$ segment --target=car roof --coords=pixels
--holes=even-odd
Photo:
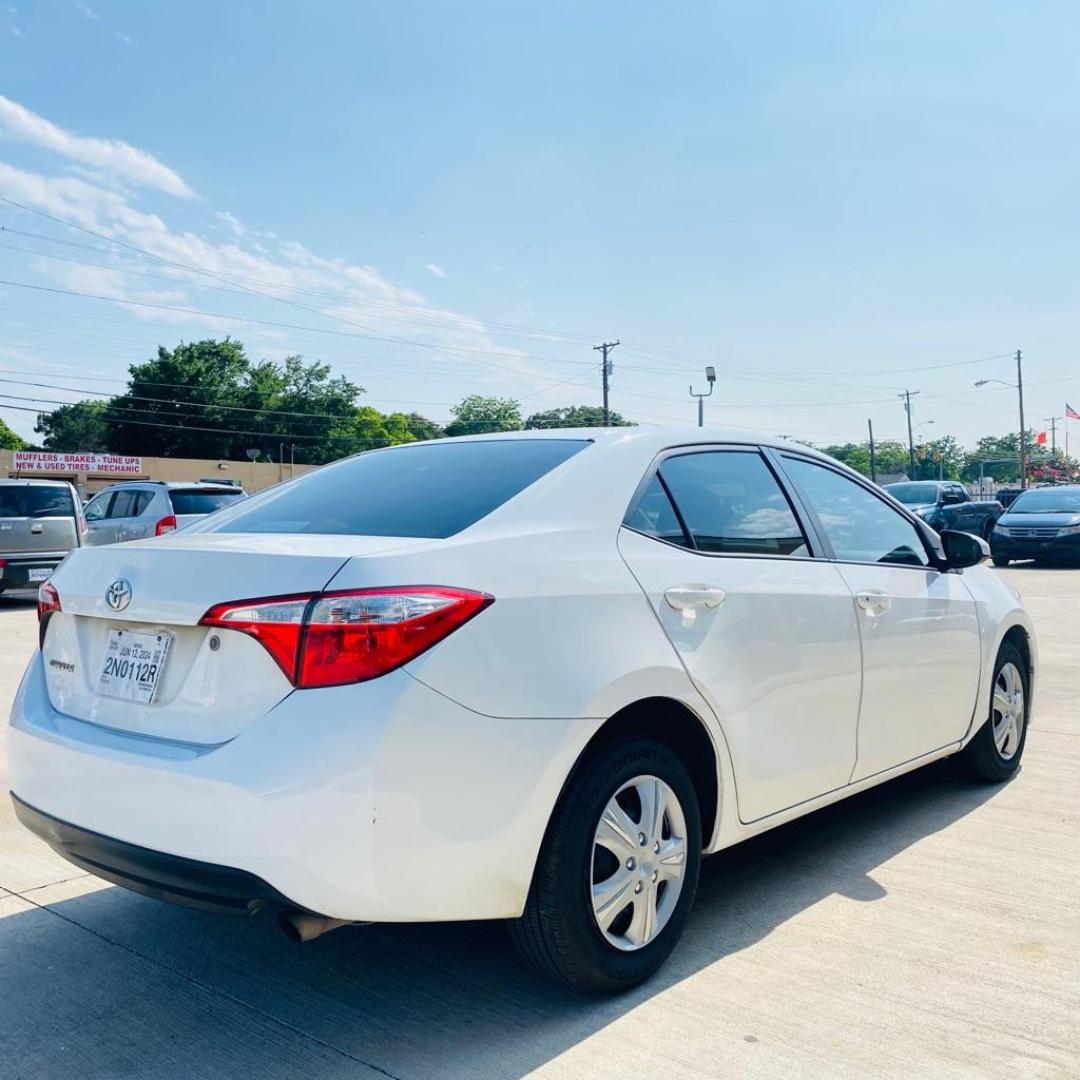
[[[791,439],[753,429],[714,425],[699,427],[691,425],[665,426],[638,425],[602,428],[591,427],[531,429],[460,436],[435,440],[422,440],[386,448],[388,450],[399,450],[422,446],[429,442],[445,443],[537,439],[585,440],[600,444],[634,444],[644,451],[651,449],[657,452],[668,447],[701,444],[730,444],[761,445],[798,451],[827,460],[832,460],[817,450]]]
[[[41,486],[70,488],[74,485],[69,481],[40,478],[0,478],[0,486]]]
[[[225,482],[183,481],[129,480],[131,481],[119,481],[109,485],[101,490],[98,494],[130,487],[148,487],[156,489],[164,489],[168,491],[178,490],[243,491],[239,486]]]

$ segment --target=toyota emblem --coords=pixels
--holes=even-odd
[[[121,611],[128,607],[132,596],[132,587],[126,579],[120,578],[111,583],[106,592],[106,600],[110,608],[115,611]]]

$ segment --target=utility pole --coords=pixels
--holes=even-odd
[[[1019,451],[1021,473],[1020,482],[1021,491],[1027,488],[1027,457],[1025,435],[1025,426],[1023,396],[1022,369],[1022,351],[1017,348],[1016,355],[1017,367],[1020,432]]]
[[[606,342],[594,347],[594,351],[601,351],[603,359],[602,368],[603,414],[603,427],[609,426],[610,417],[609,402],[609,379],[612,370],[612,366],[608,359],[609,352],[620,344],[619,339],[614,342]]]
[[[1051,453],[1053,458],[1056,459],[1056,421],[1066,419],[1063,417],[1058,417],[1052,416],[1048,418],[1044,418],[1043,422],[1049,423],[1051,431]]]
[[[711,396],[714,386],[716,377],[714,367],[710,365],[706,367],[705,371],[708,387],[707,392],[695,392],[691,383],[689,390],[691,396],[697,398],[698,410],[697,408],[698,426],[699,428],[703,427],[703,402],[705,397]]]
[[[907,422],[909,442],[909,479],[915,480],[915,455],[913,437],[911,403],[911,397],[917,395],[920,391],[906,390],[897,396],[905,400],[905,409],[907,417]]]
[[[876,483],[876,464],[875,447],[872,423],[872,419],[868,418],[869,450],[871,476],[872,482]]]

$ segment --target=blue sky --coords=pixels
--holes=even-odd
[[[0,7],[0,195],[152,255],[147,256],[0,202],[0,279],[116,298],[110,301],[0,286],[0,376],[105,390],[159,345],[228,331],[246,343],[252,356],[321,358],[366,387],[368,403],[446,418],[451,404],[472,391],[518,396],[526,410],[599,401],[596,342],[617,338],[612,406],[640,422],[671,424],[695,417],[686,386],[711,362],[720,376],[708,419],[823,442],[862,437],[869,416],[880,438],[903,436],[902,388],[920,389],[915,415],[925,435],[954,432],[962,441],[1015,429],[1015,393],[1007,387],[973,388],[975,378],[1013,378],[1009,352],[1023,348],[1030,423],[1080,405],[1076,301],[1080,11],[1073,4],[917,3],[336,3],[122,4],[112,0],[39,0]],[[34,402],[0,399],[0,417],[30,435]],[[79,394],[5,383],[3,393],[71,400]]]

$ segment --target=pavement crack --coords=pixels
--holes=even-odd
[[[7,890],[13,895],[18,896],[30,905],[90,934],[105,943],[121,950],[150,965],[168,973],[207,993],[221,998],[257,1016],[266,1021],[313,1043],[351,1062],[361,1065],[390,1080],[403,1080],[405,1079],[371,1062],[365,1060],[313,1034],[283,1020],[221,989],[194,977],[186,972],[147,955],[67,916],[21,892]],[[36,890],[29,889],[24,892],[29,893]]]

